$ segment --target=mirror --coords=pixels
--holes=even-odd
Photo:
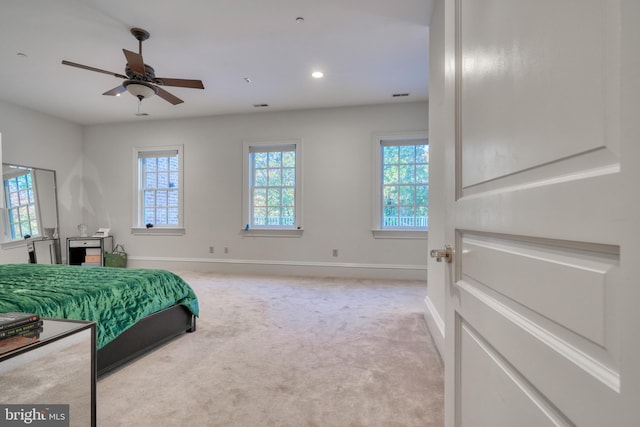
[[[3,170],[4,242],[15,241],[30,238],[49,238],[56,237],[59,229],[55,171],[44,169],[3,163]]]

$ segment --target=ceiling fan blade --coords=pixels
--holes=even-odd
[[[168,92],[161,88],[156,86],[157,91],[157,95],[167,101],[174,105],[176,105],[185,102]]]
[[[122,85],[119,86],[108,91],[102,94],[104,95],[108,95],[115,96],[120,94],[126,91],[126,88]]]
[[[143,59],[141,54],[137,53],[124,49],[123,50],[124,54],[128,63],[128,64],[132,71],[141,75],[144,76],[146,75]]]
[[[63,59],[62,64],[65,65],[71,66],[91,71],[98,72],[114,76],[118,78],[125,79],[128,77],[121,74],[88,66],[64,60]]]
[[[200,89],[204,89],[204,86],[201,80],[182,79],[164,78],[155,78],[154,83],[165,86],[183,87],[188,88]]]

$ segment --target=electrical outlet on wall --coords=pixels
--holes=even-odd
[[[227,247],[224,248],[224,253],[227,254],[229,253],[229,248]]]
[[[338,249],[332,249],[332,256],[334,257],[338,257]]]
[[[212,254],[214,253],[214,246],[209,246],[209,253]]]

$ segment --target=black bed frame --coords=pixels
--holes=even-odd
[[[103,347],[97,353],[97,376],[99,377],[119,367],[133,359],[172,339],[185,332],[194,332],[196,328],[196,318],[184,305],[175,305],[168,308],[152,314],[144,318]]]

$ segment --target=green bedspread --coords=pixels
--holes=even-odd
[[[96,321],[97,348],[100,349],[145,316],[176,304],[184,305],[195,315],[199,315],[199,310],[197,297],[191,287],[178,276],[170,272],[162,270],[86,267],[62,265],[16,264],[0,265],[0,312],[9,312],[16,311],[36,313],[43,317]]]

